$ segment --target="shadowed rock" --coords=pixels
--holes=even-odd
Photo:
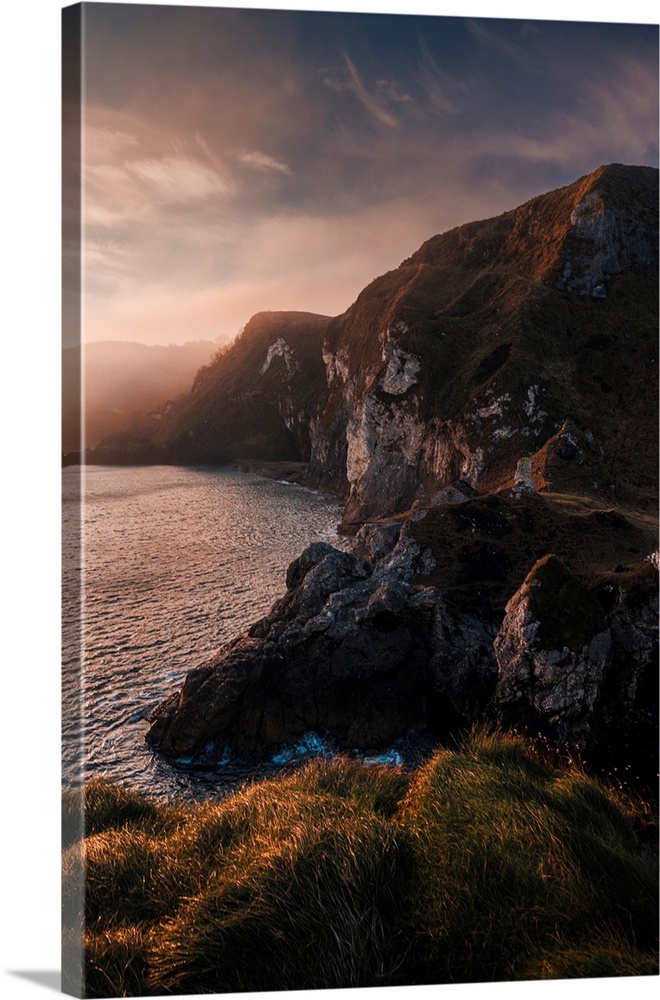
[[[373,562],[322,543],[311,544],[288,568],[286,592],[265,616],[201,667],[190,672],[183,686],[152,713],[148,741],[166,755],[179,759],[214,758],[227,746],[244,756],[261,758],[310,730],[332,737],[341,748],[369,750],[384,746],[413,729],[441,733],[477,722],[494,721],[545,732],[554,742],[598,753],[639,733],[648,747],[657,710],[648,708],[657,655],[657,599],[653,585],[642,585],[639,593],[621,591],[608,610],[553,554],[538,561],[508,604],[502,625],[450,607],[438,589],[413,583],[419,574],[433,571],[434,558],[411,538],[405,525],[394,547]],[[389,524],[364,532],[361,541],[379,552],[392,533]]]
[[[649,695],[657,681],[657,595],[654,589],[641,597],[622,593],[607,617],[601,605],[556,556],[550,555],[538,561],[506,607],[506,615],[494,643],[499,672],[496,693],[496,716],[501,723],[528,724],[545,732],[554,742],[600,753],[625,738],[625,730],[636,724],[639,738],[649,745],[648,719]]]
[[[380,563],[374,564],[321,542],[310,546],[288,568],[286,594],[276,602],[270,612],[204,666],[188,674],[181,692],[164,702],[153,715],[148,740],[169,756],[188,757],[204,750],[209,743],[229,744],[240,753],[260,755],[311,729],[330,733],[342,746],[368,749],[383,745],[411,728],[425,728],[435,695],[430,666],[433,651],[435,590],[413,586],[409,581],[419,561],[419,546],[405,538]]]

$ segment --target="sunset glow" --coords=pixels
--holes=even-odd
[[[84,205],[85,209],[86,338],[164,343],[229,338],[259,309],[303,309],[330,315],[342,313],[370,279],[396,266],[426,238],[467,221],[492,216],[610,161],[657,165],[657,29],[650,26],[191,8],[89,5],[85,17]]]

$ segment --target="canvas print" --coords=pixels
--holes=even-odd
[[[657,967],[658,575],[658,25],[85,3],[63,11],[63,539],[63,989],[76,996],[107,997],[652,976]]]

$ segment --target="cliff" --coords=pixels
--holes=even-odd
[[[354,533],[367,519],[408,510],[415,502],[429,504],[443,490],[462,482],[483,495],[513,484],[519,459],[531,458],[530,482],[539,490],[574,490],[593,497],[652,502],[656,496],[657,432],[648,414],[656,410],[658,230],[657,169],[611,165],[494,219],[472,223],[432,238],[396,269],[373,281],[342,316],[331,318],[302,313],[262,313],[252,318],[237,341],[197,374],[191,392],[175,405],[152,414],[129,440],[105,442],[88,457],[94,462],[139,454],[143,460],[220,463],[240,459],[306,461],[308,482],[346,495],[344,530]]]
[[[191,394],[163,417],[150,445],[179,460],[300,459],[308,462],[308,481],[345,493],[344,530],[356,535],[353,555],[313,545],[289,568],[286,593],[266,616],[200,668],[153,714],[150,741],[172,757],[220,753],[225,744],[248,756],[264,753],[311,730],[329,734],[345,748],[381,746],[411,728],[440,733],[483,721],[522,727],[583,751],[607,767],[623,760],[653,781],[657,727],[657,422],[658,223],[657,170],[614,165],[491,220],[463,226],[430,240],[398,268],[371,283],[343,316],[332,318],[286,313],[254,316],[234,345],[198,374]]]
[[[657,436],[647,417],[656,399],[658,222],[656,169],[610,166],[495,219],[458,228],[432,239],[394,271],[374,281],[342,318],[331,323],[324,348],[329,397],[315,430],[310,475],[321,484],[334,485],[343,472],[348,501],[343,523],[349,529],[386,510],[403,512],[416,500],[430,501],[437,491],[462,479],[482,493],[513,483],[518,458],[532,456],[536,486],[545,488],[564,463],[548,461],[548,445],[569,418],[585,440],[579,462],[581,491],[599,495],[620,491],[637,496],[655,488]]]
[[[166,407],[140,429],[168,460],[189,463],[226,463],[240,459],[255,459],[269,461],[309,461],[311,450],[311,431],[325,387],[322,347],[329,318],[301,312],[263,313],[254,316],[232,344],[220,349],[212,360],[197,372],[189,393],[174,406]]]

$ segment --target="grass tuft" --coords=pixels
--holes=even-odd
[[[516,735],[474,732],[454,750],[440,750],[412,775],[398,768],[368,766],[345,758],[310,763],[294,773],[247,786],[223,800],[185,807],[161,806],[99,782],[86,790],[88,836],[65,851],[64,888],[72,909],[84,875],[87,997],[174,993],[225,992],[598,976],[650,975],[657,971],[657,851],[650,849],[648,808],[592,781],[575,764],[551,762]]]

